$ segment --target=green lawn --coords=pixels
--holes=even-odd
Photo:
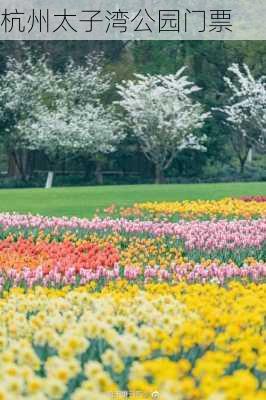
[[[107,186],[97,187],[54,188],[49,190],[41,189],[22,189],[0,190],[0,213],[4,211],[26,213],[30,212],[34,214],[61,216],[69,216],[92,217],[96,208],[103,208],[114,203],[118,205],[130,205],[135,202],[152,200],[153,201],[159,201],[166,200],[170,201],[188,199],[216,199],[229,196],[252,195],[266,195],[266,183],[261,182],[259,183],[252,183],[201,184],[158,185]]]

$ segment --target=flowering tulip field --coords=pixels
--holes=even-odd
[[[0,217],[0,400],[39,399],[107,400],[112,399],[213,400],[264,400],[266,395],[266,348],[265,344],[266,288],[266,200],[264,196],[206,201],[138,203],[131,207],[119,208],[113,205],[92,219],[48,217],[4,213]]]

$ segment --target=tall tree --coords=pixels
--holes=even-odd
[[[68,155],[75,157],[80,154],[91,157],[101,153],[113,152],[116,144],[124,137],[122,123],[115,119],[115,115],[111,107],[104,107],[101,103],[101,97],[111,86],[111,75],[103,72],[102,55],[94,55],[87,57],[86,62],[83,66],[77,66],[70,60],[64,72],[53,72],[48,66],[44,58],[34,61],[27,49],[24,61],[18,61],[14,59],[9,60],[7,71],[0,81],[2,90],[0,95],[1,111],[4,135],[7,145],[16,155],[27,150],[37,150],[43,152],[49,161],[50,169],[47,180],[46,186],[51,187],[56,165]],[[24,173],[22,165],[17,161],[22,174]]]
[[[245,63],[242,67],[238,64],[232,64],[228,69],[230,76],[226,76],[224,79],[231,93],[227,105],[220,109],[225,115],[226,122],[231,129],[231,138],[234,149],[238,157],[240,164],[240,172],[243,173],[245,164],[248,156],[249,151],[253,146],[263,150],[266,150],[266,77],[262,76],[257,79],[254,78],[248,66]]]
[[[37,60],[33,59],[28,49],[25,49],[23,58],[19,61],[14,58],[8,58],[6,73],[0,77],[0,128],[3,143],[4,143],[7,153],[11,154],[14,160],[22,178],[26,178],[27,153],[24,146],[23,135],[18,126],[25,120],[33,118],[36,112],[36,106],[42,104],[49,104],[53,103],[57,85],[55,75],[48,67],[43,57]]]
[[[23,142],[25,147],[31,150],[38,150],[44,152],[49,160],[51,170],[48,174],[46,188],[50,188],[52,186],[54,171],[58,162],[67,157],[71,157],[75,158],[79,155],[89,157],[96,157],[99,153],[106,154],[115,151],[117,144],[124,138],[123,123],[118,121],[112,109],[106,109],[100,104],[95,104],[77,105],[69,110],[64,101],[59,100],[54,111],[45,106],[41,106],[33,119],[27,118],[19,125],[18,129],[23,135]]]
[[[155,165],[155,179],[156,183],[162,182],[164,171],[168,169],[179,151],[188,148],[193,148],[199,150],[204,150],[203,144],[205,137],[199,131],[209,114],[204,112],[200,103],[192,99],[191,95],[201,89],[189,81],[187,76],[183,75],[184,68],[181,68],[176,74],[166,75],[146,75],[136,74],[136,81],[128,81],[117,86],[121,99],[118,103],[127,113],[127,121],[140,145],[141,148],[146,157]]]

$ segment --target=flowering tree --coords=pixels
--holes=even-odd
[[[26,134],[25,138],[30,148],[42,149],[48,157],[52,166],[59,160],[67,154],[73,156],[80,155],[95,158],[100,152],[105,154],[115,150],[117,145],[124,137],[122,122],[118,121],[113,111],[112,107],[104,107],[101,101],[101,96],[107,92],[110,87],[112,78],[110,74],[104,73],[102,55],[93,55],[86,58],[86,63],[82,66],[75,66],[72,61],[68,64],[65,71],[61,74],[57,74],[57,82],[60,89],[60,95],[57,100],[55,105],[52,109],[48,107],[43,108],[37,112],[33,120],[28,122],[26,130],[24,125],[21,130]],[[49,187],[54,173],[50,172],[46,186]]]
[[[24,120],[18,127],[19,131],[23,132],[23,139],[26,147],[32,150],[42,150],[48,157],[50,161],[51,170],[48,176],[46,184],[47,188],[51,187],[54,175],[53,171],[58,160],[62,160],[65,156],[76,156],[77,154],[87,156],[94,156],[100,153],[109,153],[115,150],[117,145],[124,137],[123,128],[123,124],[116,119],[111,108],[105,109],[101,104],[93,105],[89,103],[83,106],[77,106],[70,112],[64,101],[59,101],[55,110],[51,110],[47,107],[42,106],[31,121],[31,119]]]
[[[68,155],[77,156],[75,155],[93,156],[98,153],[107,153],[115,150],[116,146],[124,136],[121,122],[117,121],[111,108],[105,108],[101,103],[101,96],[109,89],[111,82],[111,76],[103,73],[103,67],[100,56],[88,57],[84,66],[74,66],[73,61],[69,63],[64,73],[55,73],[49,69],[44,59],[34,62],[28,53],[25,62],[10,60],[7,73],[1,84],[4,89],[1,96],[1,104],[7,103],[1,109],[4,120],[10,118],[13,122],[8,126],[9,144],[14,149],[40,150],[48,157],[51,170],[48,174],[46,187],[51,187],[56,163]]]
[[[233,76],[223,78],[231,92],[228,104],[219,110],[225,114],[226,122],[232,131],[231,139],[233,147],[240,161],[240,171],[243,172],[245,163],[250,149],[255,146],[265,150],[266,146],[266,77],[263,76],[256,80],[252,75],[248,66],[244,64],[241,68],[238,64],[233,64],[227,69]]]
[[[1,135],[7,151],[12,157],[21,176],[25,179],[26,175],[27,154],[22,131],[18,129],[19,124],[26,120],[34,118],[36,111],[36,106],[43,104],[51,105],[54,101],[54,99],[57,94],[57,85],[55,75],[48,67],[44,59],[34,60],[26,48],[23,60],[19,61],[15,59],[9,59],[7,63],[7,71],[0,79],[0,119]]]
[[[200,89],[187,79],[183,74],[184,68],[182,68],[174,75],[169,75],[165,76],[159,75],[153,76],[136,74],[136,81],[128,81],[118,85],[118,89],[121,99],[118,103],[127,113],[127,121],[137,139],[144,154],[155,165],[156,177],[156,182],[159,183],[163,180],[163,173],[169,167],[179,151],[187,148],[191,148],[199,150],[205,150],[203,144],[206,138],[196,130],[202,127],[205,120],[209,114],[203,112],[200,102],[193,101],[190,95]]]
[[[78,105],[83,105],[89,103],[94,104],[99,104],[101,101],[101,97],[111,88],[112,82],[112,74],[104,71],[104,61],[103,56],[100,52],[99,54],[94,53],[86,57],[85,62],[82,66],[77,66],[71,59],[65,69],[65,71],[58,75],[63,88],[67,106],[71,109],[75,108]]]

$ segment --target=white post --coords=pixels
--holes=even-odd
[[[250,148],[248,153],[247,160],[247,161],[250,165],[252,162],[252,156],[253,156],[252,152],[252,148]]]
[[[46,182],[45,187],[46,189],[50,189],[52,187],[54,175],[54,171],[48,171],[47,179]]]

